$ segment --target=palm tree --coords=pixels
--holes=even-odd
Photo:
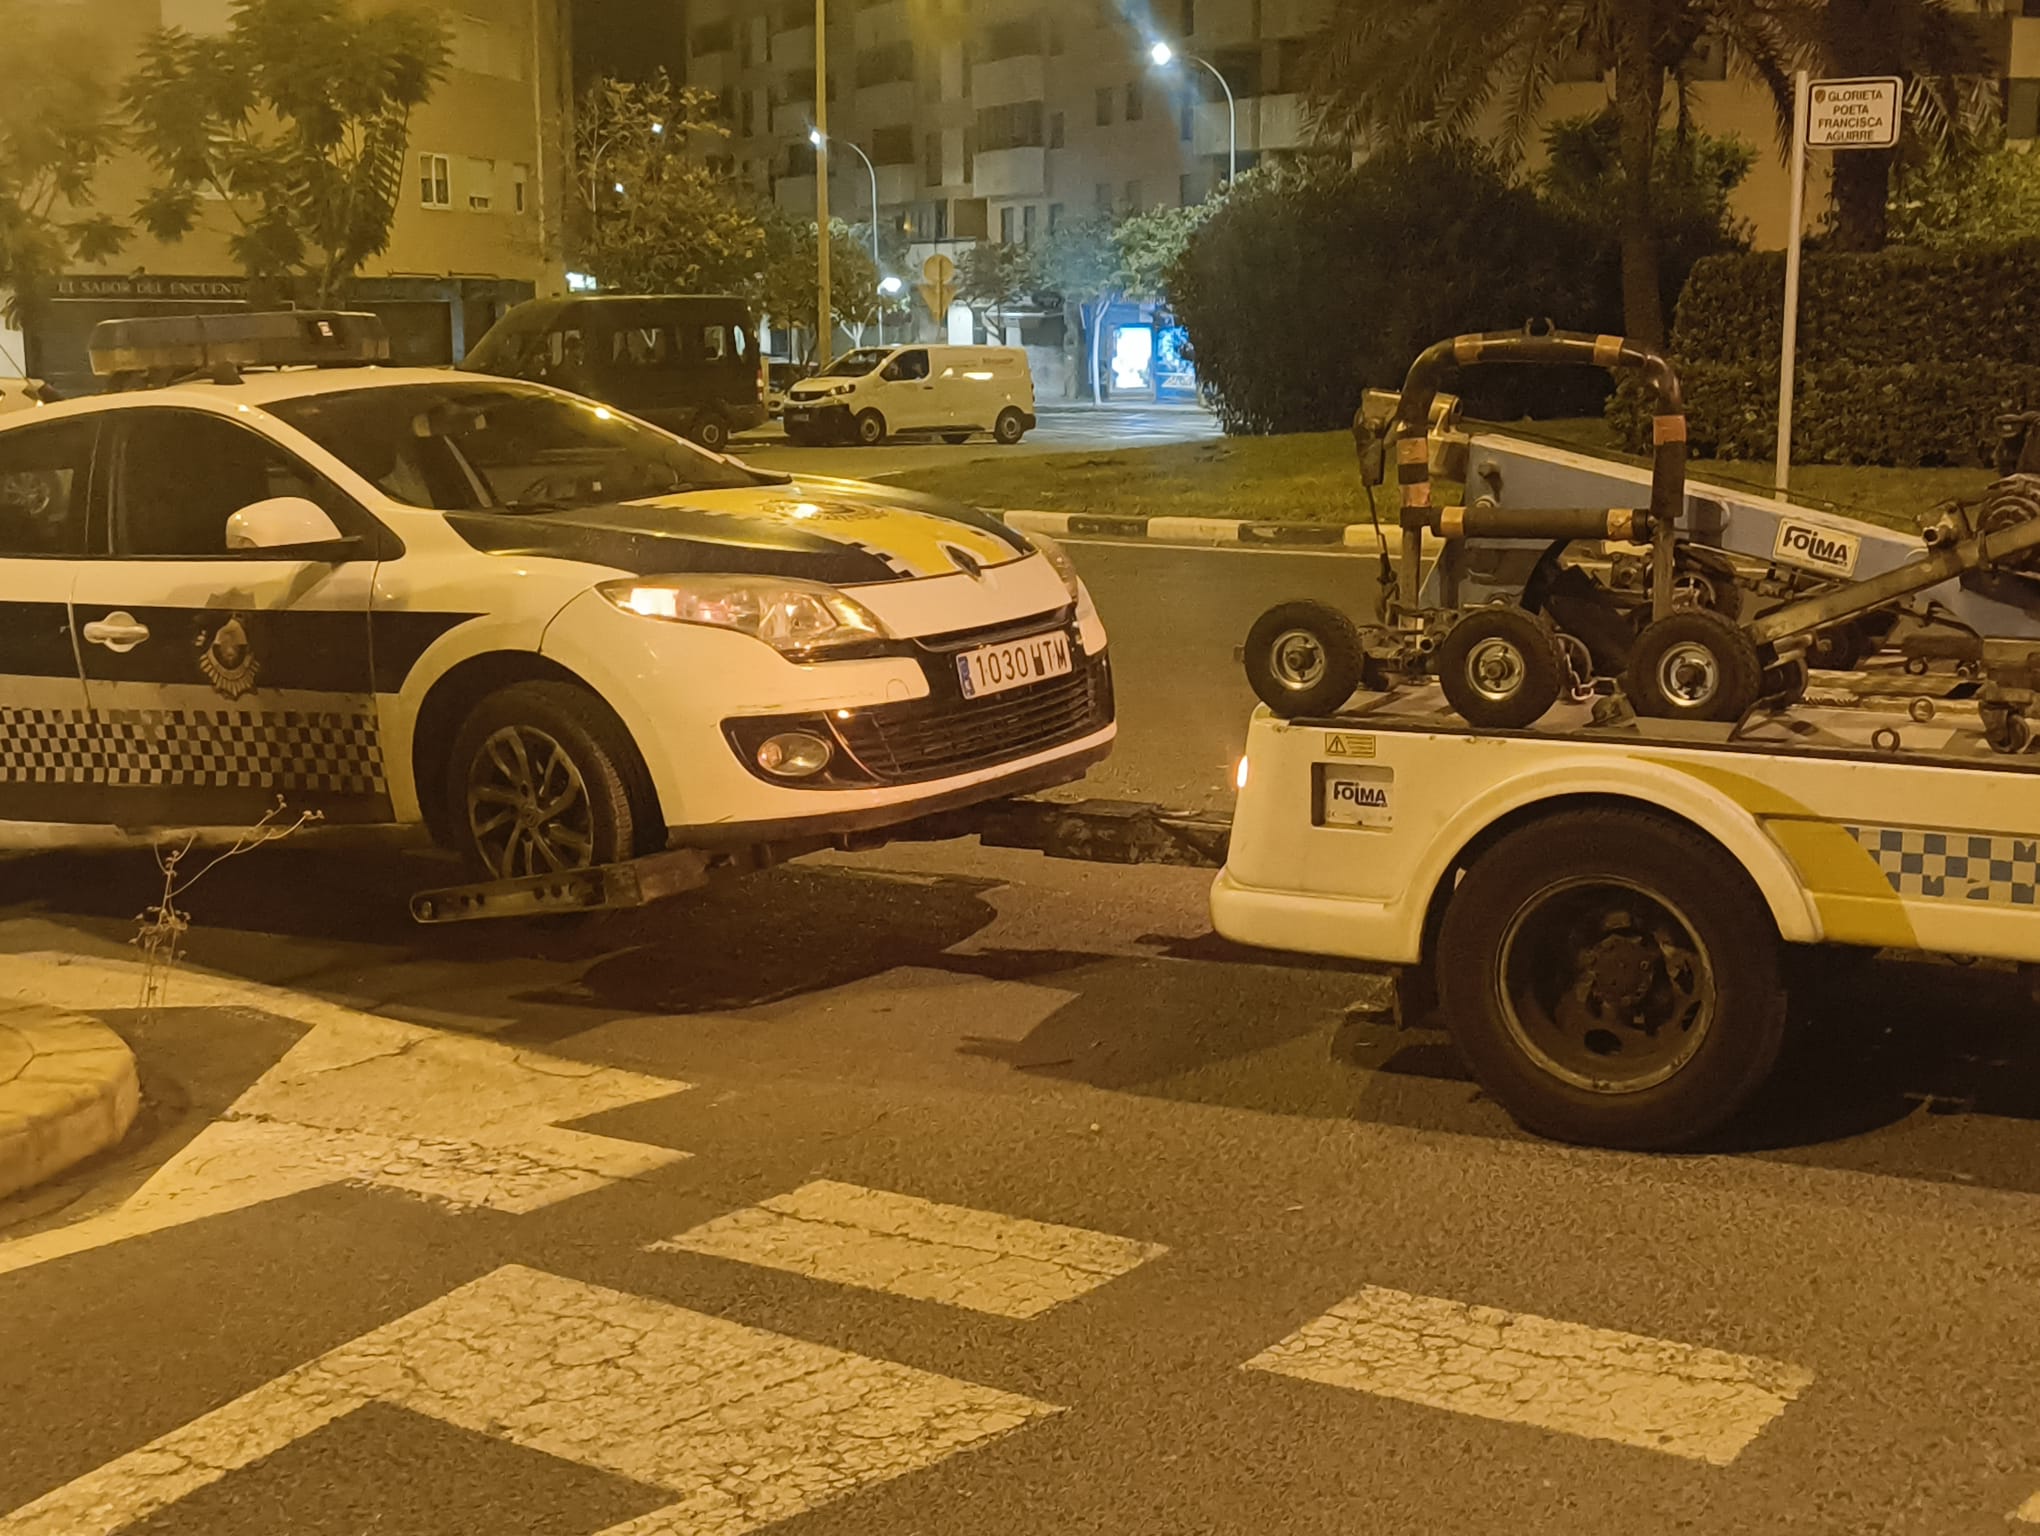
[[[1828,0],[1820,7],[1819,50],[1824,69],[1839,77],[1897,75],[1906,81],[1905,120],[1907,137],[1930,152],[1959,153],[1986,141],[2001,117],[1991,56],[1974,14],[1960,15],[1944,0]],[[1887,202],[1896,151],[1853,151],[1835,156],[1832,233],[1836,247],[1847,250],[1876,250],[1885,244]]]
[[[1805,0],[1337,0],[1318,37],[1307,95],[1318,131],[1365,144],[1474,132],[1495,124],[1503,152],[1518,156],[1562,68],[1583,57],[1611,78],[1623,187],[1619,220],[1624,324],[1629,337],[1653,347],[1665,336],[1652,173],[1669,96],[1684,121],[1688,82],[1711,40],[1726,49],[1730,69],[1770,92],[1779,113],[1781,140],[1790,133],[1791,71],[1811,53]]]

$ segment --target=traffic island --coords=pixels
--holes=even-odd
[[[0,1003],[0,1199],[35,1185],[120,1142],[136,1118],[140,1097],[136,1065],[129,1047],[111,1029],[96,1021],[37,1003]]]

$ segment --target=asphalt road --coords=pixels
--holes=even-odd
[[[45,857],[0,868],[0,986],[103,1012],[137,1049],[149,1106],[128,1145],[64,1183],[0,1206],[0,1512],[0,1536],[127,1529],[163,1535],[592,1533],[1310,1533],[1998,1532],[2040,1487],[2040,1314],[2040,1071],[2025,988],[1988,968],[1885,964],[1832,988],[1765,1105],[1711,1155],[1647,1159],[1529,1142],[1467,1082],[1440,1035],[1388,1025],[1377,975],[1228,947],[1206,930],[1200,872],[1091,868],[950,844],[807,862],[596,927],[415,931],[400,895],[442,873],[426,860],[302,843],[223,864],[193,895],[189,954],[163,1008],[143,1014],[127,939],[157,880],[147,857]],[[1076,552],[1112,627],[1127,738],[1100,792],[1221,803],[1248,698],[1229,649],[1269,601],[1360,591],[1356,559],[1083,544]]]

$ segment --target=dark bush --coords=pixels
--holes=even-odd
[[[1807,253],[1802,266],[1793,452],[1796,461],[1903,466],[1988,463],[1998,415],[2040,402],[2040,245],[1984,251],[1936,252],[1896,248],[1873,254]],[[1783,306],[1783,255],[1765,253],[1710,258],[1696,265],[1679,302],[1672,346],[1687,391],[1692,449],[1697,454],[1766,460],[1774,454]],[[1643,451],[1649,423],[1632,389],[1624,389],[1608,404],[1608,418],[1632,448]]]
[[[1553,318],[1568,328],[1614,329],[1619,318],[1619,282],[1603,235],[1543,205],[1528,188],[1511,184],[1490,154],[1474,147],[1453,146],[1376,155],[1360,167],[1313,167],[1266,174],[1242,182],[1198,232],[1168,279],[1171,306],[1190,332],[1200,372],[1227,432],[1264,433],[1332,429],[1348,423],[1365,387],[1395,387],[1423,347],[1461,331],[1517,328],[1531,318]],[[1469,411],[1489,417],[1568,414],[1599,408],[1608,386],[1600,372],[1484,369],[1466,373],[1459,383]]]

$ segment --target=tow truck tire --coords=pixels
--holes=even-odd
[[[1435,967],[1447,1029],[1481,1086],[1526,1129],[1554,1139],[1616,1148],[1658,1150],[1689,1146],[1710,1136],[1740,1111],[1770,1074],[1787,1029],[1780,937],[1760,895],[1737,862],[1697,831],[1649,811],[1598,807],[1550,815],[1505,835],[1473,860],[1447,905],[1437,943]]]
[[[1629,701],[1638,714],[1651,717],[1720,722],[1737,722],[1762,693],[1763,667],[1754,645],[1733,620],[1711,609],[1688,609],[1647,624],[1639,636],[1623,680]]]
[[[508,878],[618,862],[638,854],[641,826],[631,785],[643,774],[626,734],[598,699],[574,684],[536,681],[512,684],[482,698],[457,732],[447,771],[448,823],[465,862],[479,879]]]
[[[1348,615],[1326,603],[1306,600],[1281,604],[1265,612],[1250,630],[1244,649],[1245,670],[1255,694],[1277,715],[1287,718],[1329,714],[1345,703],[1362,681],[1365,659],[1359,633]]]
[[[1544,616],[1516,607],[1493,607],[1474,610],[1454,624],[1439,647],[1433,666],[1449,705],[1471,726],[1490,729],[1517,729],[1529,726],[1546,714],[1564,689],[1570,671],[1557,631]]]

